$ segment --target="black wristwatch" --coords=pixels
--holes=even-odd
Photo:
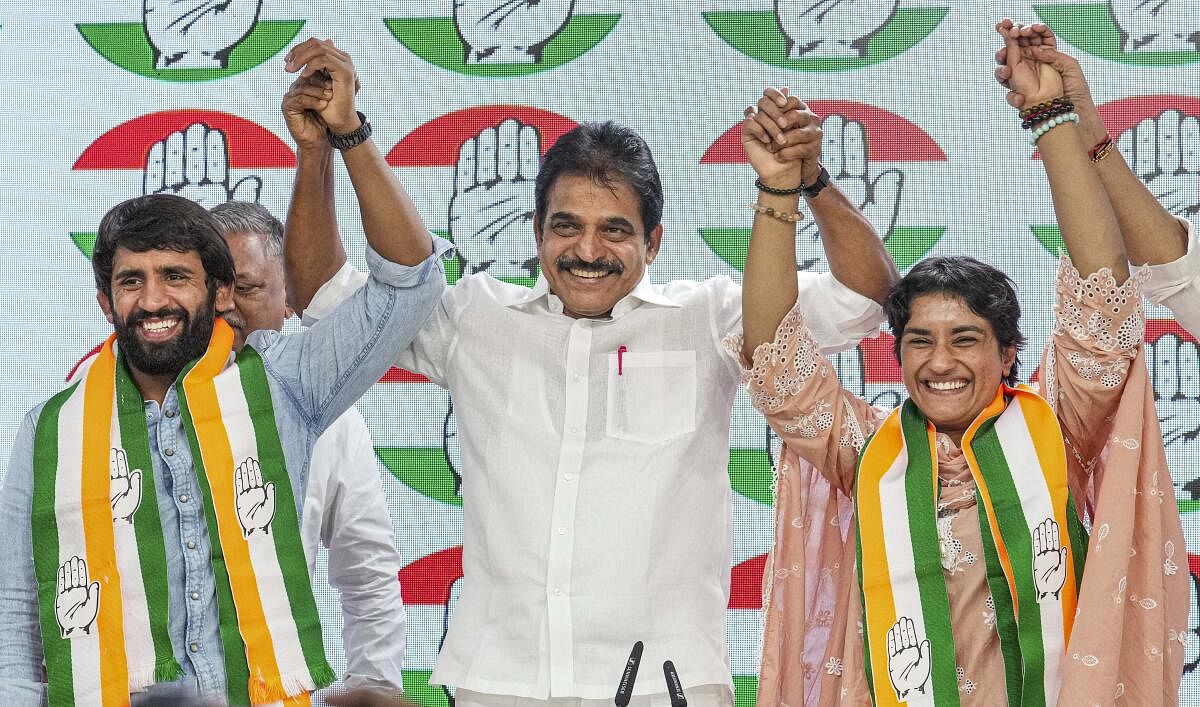
[[[819,175],[813,184],[802,187],[802,192],[806,199],[811,199],[816,197],[830,182],[830,175],[822,164]]]
[[[372,128],[365,115],[361,112],[356,111],[357,115],[360,120],[361,124],[357,129],[345,134],[336,134],[327,128],[327,138],[330,144],[335,148],[343,151],[354,147],[366,141],[372,135]]]

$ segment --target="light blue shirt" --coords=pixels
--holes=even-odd
[[[391,263],[369,249],[370,282],[317,326],[292,336],[264,330],[251,334],[247,342],[262,354],[298,516],[302,516],[311,453],[318,436],[386,372],[400,351],[408,346],[439,300],[445,281],[439,258],[451,248],[447,241],[435,239],[435,254],[414,268]],[[166,546],[169,634],[175,656],[184,671],[182,680],[156,686],[146,694],[224,699],[226,686],[209,537],[191,453],[181,421],[177,392],[172,386],[161,405],[147,400],[145,409],[159,513]],[[0,492],[0,673],[0,702],[6,707],[46,704],[46,690],[30,523],[34,432],[42,405],[27,413],[14,444],[8,473]]]

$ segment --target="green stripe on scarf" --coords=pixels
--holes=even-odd
[[[254,429],[264,481],[272,481],[275,485],[275,519],[283,527],[299,527],[291,479],[287,474],[284,454],[277,430],[269,386],[261,356],[248,345],[238,356],[238,369]],[[311,676],[318,687],[325,687],[337,679],[325,656],[319,617],[308,574],[304,551],[299,533],[272,533],[288,598],[296,623],[302,651]]]
[[[138,545],[139,562],[143,578],[167,577],[166,549],[158,512],[154,469],[145,420],[145,404],[142,396],[126,370],[123,355],[118,355],[115,376],[115,392],[121,441],[130,470],[141,469],[142,504],[133,519]],[[170,682],[182,677],[182,667],[175,661],[168,630],[168,592],[164,585],[143,580],[150,620],[151,635],[155,654],[155,682]],[[142,507],[149,507],[153,512],[140,513]]]
[[[980,526],[987,580],[993,602],[995,626],[999,639],[1005,670],[1008,704],[1012,707],[1021,705],[1023,666],[1015,612],[1008,583],[1002,568],[990,525],[983,510],[985,506],[981,493],[976,489],[977,518]]]
[[[53,676],[48,685],[48,704],[57,706],[74,704],[74,688],[70,639],[62,639],[53,596],[57,594],[57,577],[60,564],[59,557],[58,527],[54,504],[58,453],[59,415],[63,406],[82,383],[78,381],[53,397],[44,405],[35,429],[34,447],[33,514],[31,528],[46,529],[33,540],[33,551],[39,595],[51,594],[51,600],[39,600],[40,627],[44,657],[48,675]]]
[[[216,514],[200,448],[196,437],[194,423],[182,384],[175,386],[179,400],[181,413],[191,450],[196,479],[201,490],[211,553],[211,562],[214,574],[220,633],[224,655],[227,702],[232,705],[250,705],[249,680],[250,674],[245,645],[240,634],[228,571],[222,550],[216,520]],[[186,367],[177,380],[183,380],[194,366],[194,362]]]
[[[958,705],[959,700],[955,646],[950,620],[949,600],[941,564],[940,544],[937,529],[937,506],[939,490],[934,482],[933,471],[936,467],[925,420],[909,399],[902,408],[901,423],[910,470],[919,469],[928,473],[906,473],[904,480],[916,575],[926,636],[929,641],[932,661],[931,682],[939,705]]]
[[[997,524],[1004,539],[1017,590],[1017,625],[1023,663],[1023,677],[1025,688],[1022,695],[1022,705],[1029,707],[1045,707],[1044,675],[1045,667],[1040,608],[1037,601],[1033,571],[1033,548],[1027,520],[1024,514],[1019,494],[995,429],[997,417],[982,424],[971,445],[990,494]]]

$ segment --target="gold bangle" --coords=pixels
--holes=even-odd
[[[1115,148],[1115,143],[1110,140],[1112,139],[1106,139],[1098,148],[1093,150],[1093,154],[1091,156],[1091,161],[1096,164],[1111,154]]]
[[[764,206],[757,202],[753,202],[748,206],[756,212],[778,220],[794,224],[805,218],[804,214],[800,212],[791,213],[777,210],[772,207]]]

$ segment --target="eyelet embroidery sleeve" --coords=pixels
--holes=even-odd
[[[1051,340],[1043,359],[1041,376],[1046,397],[1058,413],[1068,445],[1083,468],[1091,468],[1090,462],[1100,451],[1105,435],[1097,433],[1109,425],[1127,379],[1129,368],[1142,344],[1145,321],[1141,292],[1149,273],[1142,269],[1118,286],[1110,269],[1104,268],[1084,279],[1065,254],[1059,264],[1054,326]]]
[[[851,492],[858,454],[866,437],[872,433],[884,413],[841,387],[833,367],[820,353],[820,348],[804,322],[801,308],[797,305],[783,318],[773,341],[758,345],[749,366],[741,354],[742,336],[727,337],[724,343],[728,351],[742,363],[742,380],[746,385],[753,405],[761,412],[784,443],[800,457],[809,461],[837,488],[847,495]]]

